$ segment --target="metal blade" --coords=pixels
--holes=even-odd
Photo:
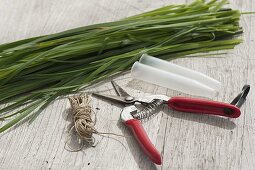
[[[115,102],[120,103],[126,105],[124,104],[129,104],[130,102],[125,100],[125,97],[117,96],[109,95],[94,93],[91,94],[97,97],[109,100]]]
[[[112,84],[115,90],[118,95],[118,96],[125,97],[131,96],[129,94],[116,83],[113,81],[111,81]]]

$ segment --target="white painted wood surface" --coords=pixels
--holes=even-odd
[[[125,135],[125,137],[107,137],[95,136],[99,141],[96,147],[83,149],[79,152],[70,152],[64,149],[65,142],[67,138],[67,129],[70,125],[70,117],[68,113],[70,106],[67,99],[60,99],[49,106],[30,126],[24,124],[0,136],[0,169],[83,169],[112,170],[161,169],[165,170],[174,169],[216,169],[233,170],[237,169],[250,170],[255,169],[255,111],[254,107],[255,97],[254,87],[255,67],[255,44],[254,40],[255,16],[247,15],[242,17],[241,24],[244,28],[243,43],[226,55],[219,58],[188,58],[175,60],[174,62],[204,73],[221,81],[223,86],[219,96],[215,100],[230,102],[246,83],[251,85],[251,91],[247,101],[242,108],[242,116],[236,120],[209,116],[205,116],[176,112],[165,107],[155,118],[143,124],[151,140],[161,152],[163,157],[163,166],[155,166],[144,156],[130,132],[119,120],[119,115],[121,111],[121,107],[93,98],[93,107],[101,110],[96,110],[98,118],[97,129],[104,132],[112,132]],[[94,1],[88,0],[0,0],[0,43],[8,42],[24,38],[57,32],[72,28],[95,23],[115,20],[173,3],[185,3],[185,0],[101,0]],[[128,73],[114,79],[131,94],[138,96],[150,94],[163,94],[171,96],[181,94],[171,90],[131,79],[130,74]],[[255,0],[231,0],[231,7],[246,11],[255,11]],[[106,81],[88,91],[100,91],[107,94],[115,94],[110,83]]]

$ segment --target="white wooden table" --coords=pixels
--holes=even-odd
[[[68,100],[64,98],[56,101],[52,104],[29,126],[26,123],[5,133],[0,135],[0,169],[81,169],[88,170],[93,169],[112,170],[161,169],[165,170],[172,169],[216,169],[233,170],[237,169],[250,170],[255,169],[255,111],[254,107],[255,97],[254,89],[255,85],[254,79],[255,75],[255,41],[255,16],[247,15],[242,17],[241,24],[244,28],[243,43],[229,53],[218,58],[188,58],[175,60],[174,62],[204,73],[221,81],[223,86],[218,97],[213,99],[228,102],[232,100],[239,92],[244,84],[251,84],[251,90],[247,101],[242,108],[242,114],[240,118],[234,120],[217,117],[196,115],[187,113],[175,112],[165,107],[155,118],[143,124],[151,140],[161,152],[163,157],[163,166],[155,166],[143,154],[129,131],[119,120],[121,108],[109,103],[93,98],[92,103],[98,117],[98,121],[96,126],[99,131],[112,132],[125,135],[125,137],[112,136],[108,137],[95,136],[98,141],[97,147],[84,149],[79,152],[70,152],[64,149],[65,142],[67,138],[67,130],[70,125],[71,118],[67,115],[70,108]],[[173,3],[185,3],[185,0],[101,0],[94,1],[88,0],[0,0],[0,43],[8,42],[34,36],[58,32],[72,28],[90,24],[115,20]],[[185,95],[171,90],[131,79],[130,74],[128,73],[114,79],[131,94],[141,96],[148,94]],[[231,0],[231,7],[245,11],[255,11],[255,0]],[[115,94],[108,80],[87,91],[98,91],[108,94]]]

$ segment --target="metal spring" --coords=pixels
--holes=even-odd
[[[131,115],[135,118],[139,120],[144,119],[148,119],[153,115],[154,115],[159,108],[164,102],[164,101],[159,99],[155,99],[154,101],[148,104],[145,108],[140,111],[133,114]]]

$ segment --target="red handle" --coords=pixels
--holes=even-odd
[[[174,97],[168,100],[168,106],[174,109],[175,110],[185,112],[199,113],[204,114],[208,114],[224,116],[225,117],[236,118],[240,116],[241,112],[239,108],[233,105],[226,103],[225,103],[214,101],[203,99],[194,98],[182,97]]]
[[[140,146],[144,152],[151,160],[153,162],[156,164],[161,165],[162,161],[161,160],[161,156],[160,154],[151,142],[146,133],[140,121],[136,119],[132,119],[125,122],[125,123],[132,131],[134,135]]]

